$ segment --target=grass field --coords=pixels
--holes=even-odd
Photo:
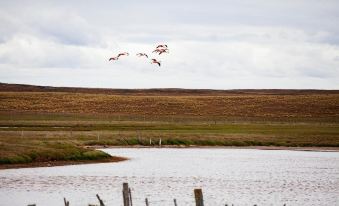
[[[102,145],[126,146],[137,145],[150,146],[157,145],[160,139],[163,145],[190,146],[262,146],[339,147],[339,91],[293,90],[233,90],[229,91],[207,90],[112,90],[73,88],[58,88],[0,84],[0,164],[4,165],[18,163],[57,161],[99,160],[111,158],[104,153],[95,151],[85,146]]]

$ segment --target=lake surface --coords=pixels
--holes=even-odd
[[[316,152],[273,150],[235,149],[153,149],[105,149],[105,151],[113,155],[124,156],[132,159],[123,162],[52,167],[48,168],[32,168],[0,170],[0,205],[8,206],[25,205],[35,203],[39,206],[49,205],[50,206],[63,205],[63,197],[67,198],[72,206],[98,204],[95,195],[98,193],[107,205],[122,205],[122,183],[127,181],[132,189],[133,206],[144,206],[145,196],[150,200],[150,206],[173,206],[173,198],[177,198],[178,206],[194,206],[193,188],[202,188],[206,206],[222,206],[226,204],[243,205],[281,205],[285,204],[290,205],[339,205],[339,152]]]

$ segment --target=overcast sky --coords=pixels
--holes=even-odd
[[[242,1],[214,0],[179,0],[163,1],[159,0],[87,1],[30,1],[1,0],[0,5],[0,82],[58,86],[102,87],[111,88],[212,88],[216,89],[265,88],[292,88],[339,89],[339,0],[246,0]],[[170,53],[159,56],[151,53],[156,45],[163,43],[169,46]],[[161,61],[162,67],[150,63],[148,59],[135,57],[137,52],[145,52]],[[108,62],[109,57],[126,51],[131,55],[116,62]]]

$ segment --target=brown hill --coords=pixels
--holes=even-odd
[[[66,92],[77,93],[100,94],[125,95],[150,96],[212,96],[234,95],[249,94],[272,95],[296,95],[319,94],[339,94],[339,90],[317,90],[309,89],[305,90],[293,89],[244,89],[224,90],[202,89],[192,89],[170,88],[156,89],[158,88],[150,89],[119,89],[97,88],[66,87],[37,86],[33,85],[19,84],[14,84],[0,83],[0,92]]]
[[[210,118],[219,119],[248,119],[252,118],[262,120],[269,120],[274,119],[281,120],[285,119],[294,120],[306,120],[319,119],[329,121],[339,121],[339,90],[199,90],[177,89],[102,89],[80,88],[51,87],[24,85],[0,84],[0,110],[1,114],[12,113],[57,114],[84,114],[118,116],[126,116],[136,118],[145,117],[150,120],[155,119],[170,118],[183,118],[206,119]]]

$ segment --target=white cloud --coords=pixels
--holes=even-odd
[[[74,7],[74,3],[41,2],[35,6],[26,4],[19,6],[20,2],[8,2],[0,4],[0,82],[25,83],[64,86],[117,87],[123,88],[156,87],[215,88],[223,89],[236,88],[318,88],[339,89],[339,62],[338,29],[332,21],[338,20],[338,16],[333,12],[339,10],[333,0],[325,4],[315,1],[274,1],[266,5],[260,0],[240,3],[228,4],[223,1],[216,1],[212,5],[201,2],[196,3],[188,1],[178,5],[178,2],[162,4],[146,1],[142,4],[129,1],[113,4],[109,1],[102,1],[102,4],[84,4]],[[135,53],[145,51],[150,54],[157,43],[167,43],[170,47],[170,53],[154,57],[162,59],[162,67],[150,64],[149,60],[135,57]],[[122,51],[127,51],[132,54],[116,62],[108,62],[108,58]],[[299,11],[284,16],[279,11]],[[313,29],[307,22],[315,22]],[[270,20],[263,20],[264,16]]]

